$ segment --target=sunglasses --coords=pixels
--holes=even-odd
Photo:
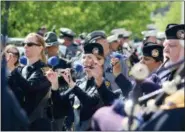
[[[41,46],[41,45],[31,42],[27,42],[29,43],[22,43],[23,46],[27,45],[28,47],[37,46]]]

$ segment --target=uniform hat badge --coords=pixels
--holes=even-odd
[[[99,49],[95,47],[94,49],[93,47],[92,53],[95,54],[99,54]]]
[[[177,35],[177,38],[182,39],[184,39],[184,30],[179,30],[176,35]]]
[[[157,49],[153,49],[152,52],[152,56],[154,57],[158,57],[159,55],[159,51]]]

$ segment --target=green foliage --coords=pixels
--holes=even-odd
[[[159,13],[158,15],[154,17],[154,20],[156,25],[159,29],[161,31],[165,31],[166,26],[170,23],[181,23],[181,12],[182,14],[181,9],[182,2],[172,2],[170,6],[171,6],[170,10],[168,12],[167,11],[165,16],[161,16]]]
[[[147,24],[151,22],[150,17],[150,13],[155,9],[161,6],[159,3],[153,2],[139,2],[117,1],[108,1],[104,2],[100,1],[77,1],[73,2],[69,1],[50,1],[46,2],[24,1],[25,2],[17,1],[12,1],[10,7],[9,13],[8,30],[9,36],[14,37],[23,37],[30,32],[36,32],[40,26],[45,25],[50,31],[55,24],[58,34],[60,27],[67,27],[72,29],[78,34],[82,32],[90,32],[94,30],[105,30],[109,34],[112,29],[117,28],[125,28],[132,31],[135,36],[141,36],[141,31],[145,29]],[[2,3],[2,16],[4,13],[4,0]],[[2,23],[3,26],[3,20]]]

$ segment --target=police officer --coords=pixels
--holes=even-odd
[[[177,91],[169,95],[165,93],[164,92],[159,94],[155,101],[156,106],[160,109],[154,113],[150,119],[146,122],[140,126],[138,130],[144,130],[149,131],[147,130],[166,131],[170,130],[177,131],[184,131],[185,129],[184,124],[183,126],[184,118],[180,118],[184,116],[184,109],[185,111],[184,102],[184,92],[183,94],[184,88],[184,64],[182,64],[174,68],[175,69],[175,73],[172,74],[171,79],[175,80],[177,79],[174,77],[180,76],[181,78],[180,84],[176,84]],[[174,40],[170,42],[173,42],[184,41],[184,24],[180,25],[176,24],[169,24],[167,27],[166,33],[168,40],[172,39]],[[172,68],[169,69],[173,69],[173,66]],[[171,26],[171,28],[168,27]],[[170,79],[170,78],[168,78],[166,79]],[[169,83],[167,82],[166,82],[164,83]]]
[[[74,57],[75,57],[78,51],[82,52],[81,51],[81,50],[78,46],[78,45],[74,43],[74,38],[76,34],[70,29],[68,28],[60,28],[60,34],[59,38],[64,40],[63,44],[66,46],[67,46],[66,53],[64,57],[68,59],[69,60]]]
[[[115,81],[115,77],[108,69],[111,65],[111,56],[112,52],[110,50],[109,45],[107,41],[105,32],[100,30],[96,30],[98,31],[94,31],[88,34],[86,38],[86,43],[97,43],[101,44],[104,50],[104,56],[105,60],[104,65],[104,76],[106,80],[107,87],[108,87],[112,86],[111,87],[113,91],[117,90],[121,90],[120,89],[116,83]],[[125,60],[124,56],[123,59],[120,60],[121,68],[122,73],[127,77],[128,77],[128,69],[127,65],[126,65],[124,60]]]
[[[176,63],[180,60],[183,60],[184,58],[184,45],[183,47],[184,41],[184,24],[168,24],[165,32],[167,38],[166,39],[163,45],[164,45],[164,57],[170,59],[164,65],[165,68],[167,65]],[[171,120],[178,116],[183,116],[182,111],[184,110],[182,109],[177,108],[173,109],[172,107],[172,110],[167,110],[165,109],[160,112],[158,112],[152,116],[153,120],[149,120],[141,129],[146,130],[152,129],[157,130],[184,130],[184,128],[182,127],[178,127],[179,123],[172,126],[170,124],[172,123]],[[158,75],[160,80],[161,80],[160,84],[162,84],[166,81],[170,81],[173,80],[179,67],[179,66],[176,67],[168,69],[161,73],[161,71]],[[155,105],[158,107],[164,103],[166,103],[165,106],[166,107],[170,107],[168,106],[170,103],[168,102],[167,104],[166,101],[166,96],[168,99],[168,94],[164,92],[162,92],[156,97],[155,101]],[[157,123],[158,127],[154,124],[157,121],[161,120],[160,116],[161,117],[166,114],[166,115],[171,115],[170,117],[163,120],[162,124],[158,124]],[[174,99],[174,95],[170,95],[173,97],[170,99],[172,102],[177,99],[178,94],[177,95]],[[167,125],[168,124],[171,126],[167,127]],[[176,122],[181,122],[177,120]],[[177,115],[172,115],[174,114],[176,114]]]
[[[46,60],[44,52],[45,44],[44,39],[39,35],[35,33],[31,33],[26,36],[26,37],[23,44],[25,49],[25,54],[28,60],[28,62],[26,66],[21,69],[14,69],[11,73],[9,81],[14,87],[22,90],[24,94],[23,107],[27,114],[31,123],[30,130],[51,130],[50,127],[50,123],[47,117],[45,109],[47,105],[47,103],[49,96],[49,92],[51,84],[46,77],[45,78],[44,71],[48,68],[46,64]]]
[[[178,62],[179,61],[184,59],[184,38],[185,40],[184,33],[185,29],[184,28],[185,25],[183,24],[168,24],[165,31],[166,37],[166,39],[163,44],[164,48],[163,54],[166,59],[164,66],[165,67],[169,65],[169,64],[173,64]],[[159,84],[161,84],[165,81],[171,81],[173,79],[176,72],[179,67],[177,65],[177,67],[170,69],[167,70],[163,72],[158,73],[158,76],[160,80]],[[156,104],[158,104],[158,105],[162,104],[164,99],[168,94],[164,93],[161,93],[160,95],[156,97]]]
[[[140,63],[141,63],[145,64],[148,68],[150,72],[150,74],[158,69],[163,62],[163,46],[155,44],[156,43],[151,42],[147,42],[147,44],[146,42],[142,48],[142,51],[143,55],[140,61]]]
[[[77,130],[89,130],[90,128],[90,120],[93,113],[99,108],[101,103],[100,101],[100,97],[97,91],[94,79],[92,76],[92,74],[87,70],[91,67],[89,66],[93,66],[95,62],[94,62],[93,58],[95,58],[95,56],[92,56],[94,55],[89,53],[89,52],[90,51],[85,49],[85,54],[90,54],[83,57],[84,59],[84,66],[87,73],[87,77],[84,78],[86,78],[83,82],[79,84],[71,77],[71,73],[70,69],[67,69],[65,70],[61,73],[67,83],[68,83],[69,87],[68,91],[66,91],[70,94],[74,94],[74,101],[73,105],[74,113],[74,129]],[[48,78],[51,82],[53,87],[56,87],[56,90],[58,87],[57,76],[56,74],[51,72],[50,74],[56,75],[54,76],[48,76]],[[59,95],[61,96],[62,99],[63,97],[63,95]],[[97,45],[96,48],[98,48]],[[98,52],[101,53],[103,52]],[[92,53],[92,49],[91,52]]]
[[[65,60],[61,58],[59,58],[58,53],[59,48],[59,44],[58,39],[56,33],[52,32],[48,32],[44,35],[44,39],[46,44],[46,52],[48,56],[48,58],[55,56],[58,57],[58,64],[53,67],[53,70],[60,68],[65,69],[65,68],[69,68],[70,66],[70,64]]]
[[[67,111],[66,107],[68,107],[68,102],[67,104],[68,99],[65,104],[65,101],[60,101],[60,99],[58,99],[58,94],[56,93],[60,93],[65,92],[66,88],[66,85],[63,83],[65,83],[61,77],[59,78],[60,84],[64,87],[61,87],[58,91],[52,90],[51,91],[51,97],[49,100],[49,105],[47,111],[48,109],[48,114],[50,118],[51,121],[52,119],[53,130],[60,131],[64,130],[63,129],[64,119],[66,115],[67,117],[68,112],[65,111]],[[58,63],[54,66],[50,66],[53,70],[69,68],[71,67],[71,64],[67,62],[67,61],[62,58],[59,58],[58,54],[58,50],[59,44],[58,39],[56,33],[52,32],[48,32],[44,35],[44,39],[46,44],[46,52],[48,56],[48,58],[55,56],[58,58]],[[62,111],[64,112],[61,112]]]
[[[90,125],[91,117],[93,114],[97,109],[98,108],[103,105],[110,105],[110,102],[115,100],[113,99],[117,98],[119,98],[106,87],[105,82],[103,78],[103,65],[104,63],[103,48],[100,44],[96,43],[92,43],[92,44],[85,45],[84,50],[84,55],[83,59],[84,69],[85,70],[87,75],[81,83],[78,83],[78,80],[74,81],[75,80],[71,79],[69,71],[65,70],[66,71],[62,74],[64,78],[69,85],[68,94],[74,94],[75,98],[73,106],[75,117],[74,123],[75,127],[75,130],[90,130]],[[59,87],[55,81],[57,76],[55,75],[53,79],[51,78],[53,77],[49,76],[48,77],[52,84],[52,87],[56,87],[57,88]],[[63,94],[59,96],[62,98]],[[51,72],[50,74],[55,74]],[[100,99],[101,96],[102,102]]]
[[[164,58],[164,62],[167,61],[164,65],[164,67],[169,66],[167,65],[175,63],[184,58],[184,25],[182,24],[168,24],[165,31],[166,39],[163,44],[164,48],[163,52]],[[173,76],[177,68],[176,68],[172,70],[167,70],[164,72],[158,74],[159,78],[160,78],[161,82],[163,82],[167,80],[172,80],[173,78]]]
[[[94,77],[97,88],[97,90],[105,106],[106,105],[111,105],[115,99],[117,99],[119,96],[112,92],[110,88],[109,90],[107,87],[106,80],[103,76],[104,60],[105,62],[104,55],[104,51],[102,46],[98,43],[89,43],[84,46],[84,52],[85,56],[87,56],[93,54],[96,58],[93,59],[94,62],[96,62],[95,65],[89,68],[88,67],[89,62],[88,64],[85,60],[84,62],[85,68],[86,66],[88,70],[87,71]]]

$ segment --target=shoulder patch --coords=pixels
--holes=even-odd
[[[111,83],[110,82],[106,80],[105,83],[105,84],[107,88],[110,87]]]

